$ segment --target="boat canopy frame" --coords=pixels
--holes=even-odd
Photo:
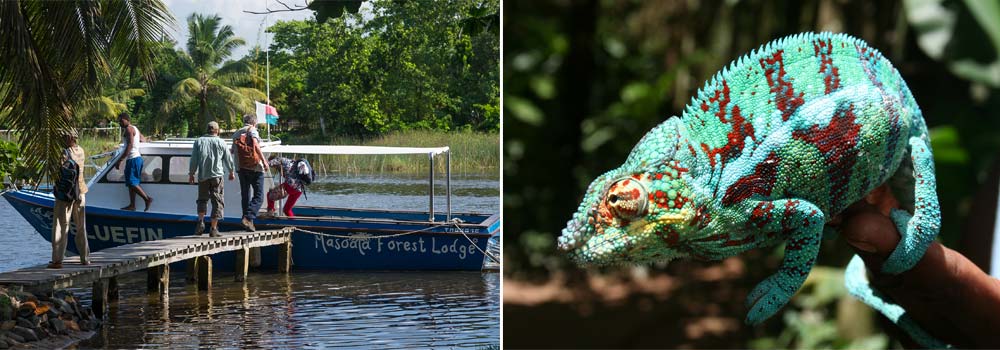
[[[446,169],[446,221],[452,221],[451,196],[451,158],[450,147],[400,147],[378,146],[349,146],[327,145],[283,145],[278,142],[269,144],[265,141],[261,148],[263,153],[292,154],[335,155],[395,155],[418,154],[427,154],[429,162],[429,215],[428,222],[435,222],[434,195],[435,165],[434,157],[441,154],[445,155]]]

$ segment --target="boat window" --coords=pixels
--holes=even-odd
[[[143,168],[141,174],[141,182],[159,182],[162,178],[162,158],[159,156],[143,156]],[[106,182],[124,182],[123,178],[124,164],[123,164],[121,169],[117,169],[112,166],[105,177]]]
[[[162,164],[162,158],[158,156],[143,156],[143,163],[144,161],[141,177],[142,182],[159,182],[162,178],[163,165]]]
[[[188,173],[190,157],[188,156],[172,156],[169,161],[169,170],[168,181],[174,183],[188,183]]]

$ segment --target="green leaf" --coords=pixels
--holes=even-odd
[[[944,125],[932,128],[929,131],[935,162],[943,164],[945,163],[964,164],[968,163],[970,157],[960,142],[960,136],[957,129],[952,125]]]
[[[504,107],[508,109],[514,117],[529,125],[535,126],[539,126],[543,123],[544,119],[542,111],[531,102],[522,98],[511,96],[507,96],[505,99]]]

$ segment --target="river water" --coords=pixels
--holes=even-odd
[[[269,271],[251,272],[245,283],[233,281],[231,274],[216,272],[211,292],[198,292],[194,286],[184,282],[184,272],[173,272],[167,302],[145,295],[145,273],[141,271],[120,277],[121,300],[112,306],[106,325],[95,336],[78,344],[82,348],[141,348],[145,347],[200,348],[485,348],[498,347],[500,334],[500,279],[497,273],[463,272],[396,272],[294,271],[287,275]],[[325,178],[309,187],[308,199],[300,199],[301,205],[324,205],[382,209],[427,210],[427,177],[391,175],[352,175]],[[47,263],[52,247],[4,200],[0,200],[0,217],[5,218],[0,230],[0,271]],[[452,180],[452,210],[458,212],[497,213],[500,207],[499,180],[488,176],[454,176]],[[445,203],[443,179],[437,179],[435,209],[444,211]],[[77,289],[74,293],[90,301],[89,290]]]

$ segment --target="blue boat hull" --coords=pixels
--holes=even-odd
[[[256,220],[257,230],[292,226],[310,231],[333,236],[324,236],[298,231],[293,236],[293,264],[295,268],[312,269],[426,270],[481,270],[489,236],[500,229],[500,220],[496,215],[458,214],[454,216],[472,224],[448,224],[427,221],[428,213],[324,208],[309,207],[295,210],[301,217]],[[124,211],[113,209],[87,207],[86,212],[86,229],[91,252],[126,244],[193,234],[197,216]],[[26,191],[4,192],[4,197],[45,239],[51,241],[52,211],[54,200],[49,193]],[[241,230],[239,218],[224,218],[220,223],[220,231]],[[276,260],[276,248],[262,249],[262,260],[265,266]],[[225,267],[230,260],[230,254],[218,257],[215,265]],[[68,249],[77,252],[72,236],[68,241]],[[420,216],[425,221],[415,221]]]

